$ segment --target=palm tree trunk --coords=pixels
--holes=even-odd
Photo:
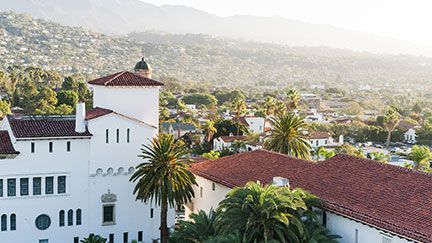
[[[390,145],[391,137],[391,131],[388,131],[388,134],[386,144],[386,148],[388,149]]]
[[[160,224],[160,242],[163,243],[167,243],[168,241],[168,236],[167,217],[168,205],[167,198],[167,194],[166,192],[162,192],[161,199],[161,205]]]

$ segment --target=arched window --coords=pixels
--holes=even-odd
[[[59,225],[60,227],[65,226],[65,211],[63,210],[62,209],[59,213]]]
[[[68,211],[67,216],[68,226],[74,225],[73,224],[73,210],[71,209],[69,210]]]
[[[7,229],[7,217],[4,213],[1,217],[1,231],[6,231]]]
[[[82,217],[82,213],[81,209],[77,209],[76,212],[76,225],[81,225]]]
[[[11,231],[15,231],[16,229],[16,216],[15,214],[11,214],[10,217],[10,229]]]

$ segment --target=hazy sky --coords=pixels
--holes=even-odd
[[[222,16],[228,16],[238,14],[245,14],[261,16],[268,16],[279,15],[288,18],[300,20],[307,22],[321,24],[327,24],[377,34],[420,43],[432,42],[432,0],[141,0],[158,5],[166,4],[175,5],[184,5],[192,7]]]

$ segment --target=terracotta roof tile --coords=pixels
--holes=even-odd
[[[0,131],[0,154],[18,154],[19,152],[15,150],[11,141],[8,131]]]
[[[50,117],[42,118],[19,118],[9,117],[9,120],[11,127],[13,133],[16,138],[25,138],[48,137],[71,137],[92,136],[92,134],[87,131],[83,133],[79,133],[75,131],[75,119],[57,118],[48,118]]]
[[[98,117],[103,116],[114,112],[112,110],[99,107],[96,107],[92,109],[87,111],[85,119],[88,120],[94,119]]]
[[[88,82],[88,83],[92,85],[115,86],[163,86],[163,83],[159,81],[148,78],[131,72],[126,71],[122,71],[114,74],[96,79]]]
[[[244,140],[248,137],[240,135],[238,136],[223,136],[217,137],[223,140],[225,142],[243,141]]]
[[[242,186],[250,181],[259,181],[263,183],[270,183],[273,177],[278,176],[288,178],[292,187],[300,187],[315,194],[323,200],[325,209],[393,233],[405,238],[422,242],[432,242],[432,189],[432,175],[366,159],[362,159],[346,155],[338,155],[328,160],[318,163],[302,160],[263,150],[258,150],[251,152],[238,154],[210,161],[209,160],[192,165],[192,171],[196,174],[229,187]]]
[[[323,139],[331,137],[330,133],[326,132],[311,132],[309,136],[309,139]]]

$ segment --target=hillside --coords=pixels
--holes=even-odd
[[[262,17],[242,15],[227,17],[221,17],[199,10],[190,7],[165,5],[159,7],[139,0],[12,0],[0,0],[0,10],[32,14],[37,17],[50,20],[70,26],[77,26],[104,33],[126,34],[130,32],[142,32],[152,30],[162,31],[177,34],[191,33],[196,34],[202,33],[225,37],[282,44],[306,46],[326,46],[338,48],[342,48],[379,53],[406,53],[426,55],[432,56],[432,47],[422,47],[394,39],[381,37],[357,31],[349,30],[328,25],[313,24],[300,21],[276,16],[270,17]]]
[[[4,69],[11,65],[34,66],[61,71],[65,74],[80,73],[90,76],[104,75],[120,70],[130,70],[141,57],[141,49],[144,47],[147,58],[153,67],[155,77],[168,76],[175,77],[182,81],[194,80],[192,81],[211,83],[213,87],[222,86],[268,89],[283,88],[294,84],[298,87],[308,87],[312,84],[322,84],[331,87],[340,87],[354,90],[363,84],[368,84],[375,88],[390,87],[404,91],[408,88],[414,88],[409,84],[416,83],[416,89],[423,91],[432,90],[432,59],[421,57],[397,55],[380,55],[321,47],[290,47],[279,45],[240,41],[212,37],[207,35],[176,35],[152,32],[140,33],[133,33],[126,37],[110,36],[89,31],[82,28],[62,26],[53,22],[33,18],[28,15],[0,12],[0,68]]]

